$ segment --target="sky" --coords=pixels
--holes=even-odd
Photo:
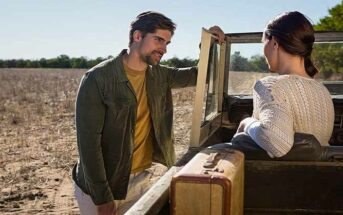
[[[115,56],[123,49],[128,47],[130,22],[140,13],[149,10],[161,12],[170,18],[178,25],[174,36],[163,59],[168,59],[173,57],[197,59],[199,54],[199,45],[202,27],[207,28],[217,24],[227,33],[252,32],[262,31],[269,20],[283,12],[297,10],[306,15],[315,25],[322,18],[328,15],[328,10],[338,4],[341,0],[216,0],[176,0],[170,1],[158,0],[129,0],[125,1],[111,0],[0,0],[0,59],[29,59],[52,58],[65,54],[71,57],[79,57],[83,56],[89,58]]]

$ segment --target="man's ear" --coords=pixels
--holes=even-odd
[[[134,42],[140,42],[142,39],[142,35],[141,31],[137,30],[135,30],[133,34],[133,38]]]

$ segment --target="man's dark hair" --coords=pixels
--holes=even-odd
[[[135,20],[131,23],[130,35],[130,39],[129,44],[130,46],[133,42],[133,33],[137,30],[141,31],[143,37],[148,33],[152,33],[156,32],[157,29],[169,30],[173,36],[176,26],[176,24],[170,19],[164,15],[160,13],[151,11],[147,11],[142,13],[137,16]]]

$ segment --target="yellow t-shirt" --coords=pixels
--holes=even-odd
[[[146,87],[145,75],[145,71],[137,71],[133,70],[124,63],[124,68],[128,78],[135,92],[137,100],[137,115],[136,120],[134,140],[133,161],[131,171],[131,173],[136,173],[148,168],[151,167],[152,161],[152,154],[153,150],[152,141],[152,129],[150,113],[147,100]]]

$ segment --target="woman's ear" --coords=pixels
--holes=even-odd
[[[272,38],[272,41],[271,41],[273,45],[273,48],[277,49],[279,46],[278,42],[276,41],[274,35]]]

